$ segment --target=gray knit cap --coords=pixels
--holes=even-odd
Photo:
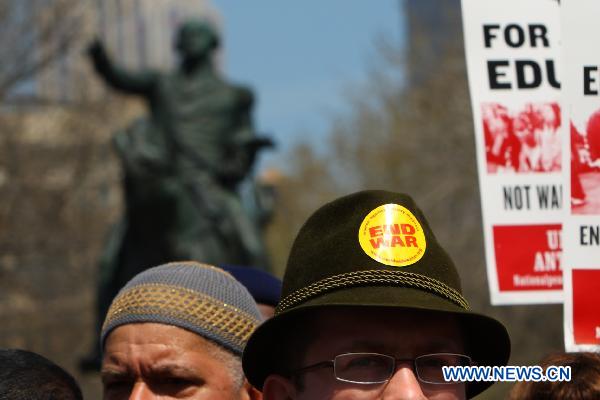
[[[195,262],[175,262],[148,269],[137,275],[123,287],[113,301],[108,311],[101,333],[101,343],[103,348],[107,336],[113,329],[119,326],[132,323],[151,322],[181,327],[213,341],[240,356],[250,335],[261,321],[261,315],[252,297],[245,287],[228,273],[219,268]]]

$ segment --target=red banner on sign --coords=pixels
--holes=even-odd
[[[573,316],[574,336],[576,344],[600,344],[600,314],[598,311],[598,304],[600,304],[600,270],[594,270],[572,269]]]
[[[562,277],[561,258],[562,254],[561,233],[561,224],[549,224],[547,225],[506,225],[493,227],[494,243],[499,287],[501,291],[555,290],[562,290]]]

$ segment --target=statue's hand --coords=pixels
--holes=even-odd
[[[89,45],[87,49],[88,54],[93,60],[97,60],[106,56],[106,52],[103,44],[99,38],[95,38]]]
[[[273,139],[267,136],[257,136],[246,143],[247,148],[251,151],[255,152],[261,150],[271,148],[275,148],[276,144]]]

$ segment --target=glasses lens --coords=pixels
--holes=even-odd
[[[470,366],[471,360],[468,356],[448,353],[439,353],[420,356],[415,359],[416,370],[418,377],[422,382],[439,384],[440,383],[449,383],[444,380],[443,371],[443,366]]]
[[[373,383],[382,383],[387,381],[393,373],[394,365],[394,358],[385,355],[373,353],[350,353],[337,356],[334,361],[334,370],[337,379],[348,382],[368,384]]]

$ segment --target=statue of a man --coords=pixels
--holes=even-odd
[[[113,229],[101,260],[101,283],[98,312],[100,321],[117,290],[133,276],[147,267],[174,260],[195,260],[212,264],[233,264],[268,268],[268,263],[258,226],[244,209],[238,191],[238,184],[249,175],[258,149],[272,145],[270,139],[256,137],[251,120],[253,94],[249,89],[226,82],[215,71],[212,54],[219,45],[219,39],[214,29],[204,21],[190,21],[183,24],[178,33],[176,47],[180,57],[180,66],[168,74],[151,71],[131,72],[112,63],[100,40],[94,42],[89,51],[95,70],[112,87],[122,92],[143,97],[149,108],[149,116],[141,118],[113,139],[123,165],[126,211],[124,217]]]

